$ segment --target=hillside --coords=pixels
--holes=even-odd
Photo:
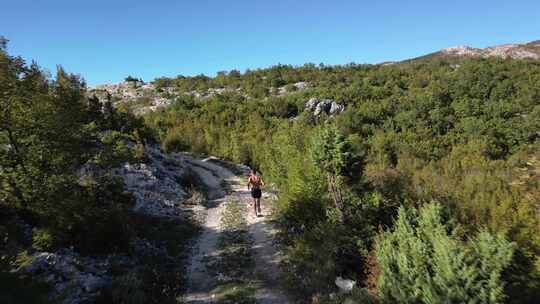
[[[133,78],[120,83],[99,85],[89,90],[88,94],[97,96],[102,101],[109,99],[118,106],[131,109],[136,114],[142,114],[171,105],[176,98],[187,96],[203,100],[216,95],[231,94],[240,94],[246,98],[257,98],[274,96],[278,97],[315,87],[318,85],[309,81],[326,69],[335,70],[344,69],[348,66],[323,66],[317,67],[312,64],[307,64],[302,67],[280,65],[266,69],[248,71],[244,74],[234,70],[230,72],[220,72],[218,76],[214,78],[202,75],[194,77],[164,78],[158,78],[151,82],[146,82]],[[379,65],[384,66],[434,60],[464,60],[478,58],[495,58],[525,60],[540,60],[540,40],[519,44],[507,44],[483,48],[478,48],[462,45],[443,49],[437,52],[398,62],[386,62]],[[364,66],[352,64],[352,68]]]
[[[506,59],[529,59],[536,60],[540,59],[540,41],[532,41],[532,42],[520,44],[506,44],[481,48],[476,48],[469,46],[461,45],[442,49],[439,51],[412,59],[410,60],[417,60],[439,58],[488,58],[492,57]]]
[[[0,292],[1,303],[267,303],[333,304],[372,303],[536,303],[540,295],[540,183],[538,177],[540,150],[540,61],[530,57],[539,47],[539,41],[523,45],[509,45],[483,49],[461,47],[448,49],[422,59],[390,64],[306,65],[277,65],[266,69],[219,72],[216,76],[164,77],[148,82],[129,76],[124,82],[88,88],[80,77],[59,68],[55,77],[0,48],[0,67],[1,119],[0,130],[0,284],[8,287]],[[262,216],[256,216],[245,175],[250,167],[263,179]]]
[[[482,302],[480,294],[487,292],[510,303],[534,303],[539,294],[540,206],[536,200],[539,184],[532,172],[538,158],[540,130],[540,61],[527,59],[503,59],[492,57],[463,56],[449,59],[443,57],[387,65],[303,66],[280,66],[241,73],[232,71],[213,77],[184,77],[160,79],[155,82],[181,91],[194,88],[203,92],[219,86],[233,90],[204,98],[177,96],[171,106],[144,114],[145,122],[155,130],[165,151],[189,151],[217,156],[258,168],[279,192],[277,221],[285,258],[283,265],[293,294],[303,300],[316,298],[323,303],[342,303],[330,298],[337,285],[358,285],[354,299],[360,303],[379,300],[384,303],[427,303],[415,290],[436,295],[436,303],[445,302],[451,281],[458,291],[478,295],[477,300]],[[457,270],[484,267],[473,261],[482,261],[500,281],[490,287],[479,287],[487,278],[478,269],[473,276]],[[310,84],[305,90],[294,90],[282,95],[274,94],[276,87],[288,86],[299,82]],[[431,277],[435,272],[442,282],[414,283]],[[466,302],[476,297],[456,295],[455,303]],[[441,263],[454,270],[450,274],[433,266]],[[418,263],[403,264],[399,261],[411,261],[418,257]],[[520,268],[511,274],[497,271]],[[480,252],[478,246],[491,249]],[[509,241],[517,246],[513,252]]]

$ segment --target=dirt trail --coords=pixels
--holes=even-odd
[[[255,297],[258,303],[265,304],[283,304],[290,303],[280,287],[281,283],[280,279],[281,273],[279,266],[280,260],[279,252],[273,243],[274,237],[276,230],[269,221],[272,210],[268,205],[263,202],[261,207],[264,217],[255,217],[250,209],[248,219],[249,230],[254,239],[255,261],[255,268],[256,276],[261,280],[262,286],[256,292]]]
[[[218,164],[210,159],[200,160],[184,155],[177,155],[184,161],[190,164],[192,168],[201,178],[208,188],[210,201],[206,209],[200,210],[205,216],[202,233],[193,248],[188,269],[188,289],[182,303],[192,304],[215,303],[211,292],[218,280],[206,271],[205,260],[210,259],[217,253],[217,241],[219,237],[221,216],[227,202],[238,200],[247,204],[251,199],[244,180],[234,174],[228,169]],[[251,209],[247,219],[249,231],[253,238],[256,277],[260,280],[261,288],[256,289],[255,298],[259,304],[285,304],[290,303],[279,287],[279,281],[280,273],[278,252],[272,242],[275,230],[269,221],[271,210],[263,198],[262,206],[264,217],[255,217]],[[224,186],[225,184],[229,188],[228,195]]]

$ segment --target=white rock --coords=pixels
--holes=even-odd
[[[331,105],[329,112],[330,115],[336,114],[344,111],[344,106],[335,102],[332,102]]]
[[[339,291],[346,293],[351,292],[356,284],[356,281],[345,279],[339,276],[335,279],[335,282],[336,286],[341,290]]]

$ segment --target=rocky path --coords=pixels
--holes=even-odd
[[[213,293],[214,287],[218,284],[216,276],[210,273],[206,266],[218,253],[218,240],[221,232],[220,224],[223,211],[228,203],[234,200],[244,203],[247,209],[250,196],[243,179],[235,175],[228,169],[211,159],[199,160],[183,155],[184,161],[190,164],[192,168],[201,178],[208,188],[210,202],[205,209],[198,211],[204,214],[203,230],[193,249],[188,269],[188,289],[182,303],[190,304],[217,303],[216,299]],[[280,270],[278,266],[279,262],[278,252],[273,244],[274,230],[270,222],[271,209],[263,200],[263,213],[266,217],[255,217],[251,209],[246,214],[249,231],[253,241],[253,256],[255,263],[255,275],[257,282],[253,297],[261,304],[285,304],[289,302],[279,286]]]
[[[273,243],[276,230],[272,225],[269,220],[272,211],[269,205],[263,202],[261,206],[263,217],[255,217],[251,209],[249,211],[248,222],[250,234],[253,236],[253,246],[255,253],[255,273],[261,284],[255,295],[257,302],[263,304],[284,304],[289,302],[281,287],[281,279],[280,281],[281,272],[279,267],[280,259],[279,253]],[[249,199],[249,194],[246,198]]]

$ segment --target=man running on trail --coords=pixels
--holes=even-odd
[[[264,186],[264,182],[262,180],[260,176],[258,176],[255,170],[251,170],[250,177],[249,175],[248,182],[248,190],[251,190],[251,195],[253,199],[253,203],[255,215],[257,217],[261,215],[260,199],[262,195],[262,192],[261,187]]]

